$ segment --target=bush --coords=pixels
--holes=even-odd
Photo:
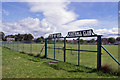
[[[106,64],[102,66],[101,65],[101,70],[105,73],[109,73],[113,72],[112,67],[111,69],[110,65]]]

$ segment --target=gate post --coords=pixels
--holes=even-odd
[[[64,39],[64,62],[66,62],[66,36]]]
[[[101,36],[99,36],[101,35],[97,36],[97,69],[98,71],[101,67]]]
[[[45,40],[45,58],[47,58],[47,37]]]

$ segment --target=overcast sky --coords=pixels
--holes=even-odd
[[[118,3],[116,2],[71,2],[67,0],[64,0],[67,2],[61,2],[58,0],[59,2],[36,2],[2,2],[2,29],[0,29],[2,31],[7,35],[10,34],[14,34],[21,33],[19,34],[27,33],[31,33],[35,36],[33,37],[44,36],[48,36],[48,34],[59,32],[63,34],[63,36],[66,36],[68,31],[76,31],[88,29],[93,29],[95,33],[104,35],[106,37],[115,37],[117,36],[113,34],[118,34]],[[109,35],[112,34],[112,36]]]

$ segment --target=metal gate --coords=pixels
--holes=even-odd
[[[97,69],[100,69],[101,65],[101,35],[97,35],[93,33],[93,30],[86,30],[82,31],[78,31],[72,32],[68,32],[68,35],[66,37],[62,37],[61,34],[61,33],[54,34],[50,34],[50,36],[49,37],[45,39],[45,56],[46,58],[50,58],[56,60],[62,61],[70,63],[77,65],[81,65],[80,61],[81,59],[80,54],[81,56],[81,52],[88,52],[97,53],[96,56],[97,60],[96,64],[97,62]],[[80,38],[84,38],[82,37],[97,37],[97,50],[93,51],[95,50],[82,50],[80,46],[81,46],[80,43]],[[74,42],[72,42],[76,45],[74,45],[73,46],[73,48],[69,46],[70,44],[69,45],[68,40],[72,39],[70,38],[76,38],[78,39]],[[74,47],[74,46],[76,46],[77,44],[77,47]],[[84,34],[86,33],[87,35]]]

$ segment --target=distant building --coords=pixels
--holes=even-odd
[[[15,41],[15,38],[8,38],[5,40],[10,41]]]
[[[77,40],[67,40],[68,43],[77,43]]]
[[[35,40],[35,38],[32,38],[32,40]]]
[[[116,44],[120,44],[120,41],[116,41],[115,45]]]
[[[102,38],[102,44],[108,44],[108,39],[106,38]]]

